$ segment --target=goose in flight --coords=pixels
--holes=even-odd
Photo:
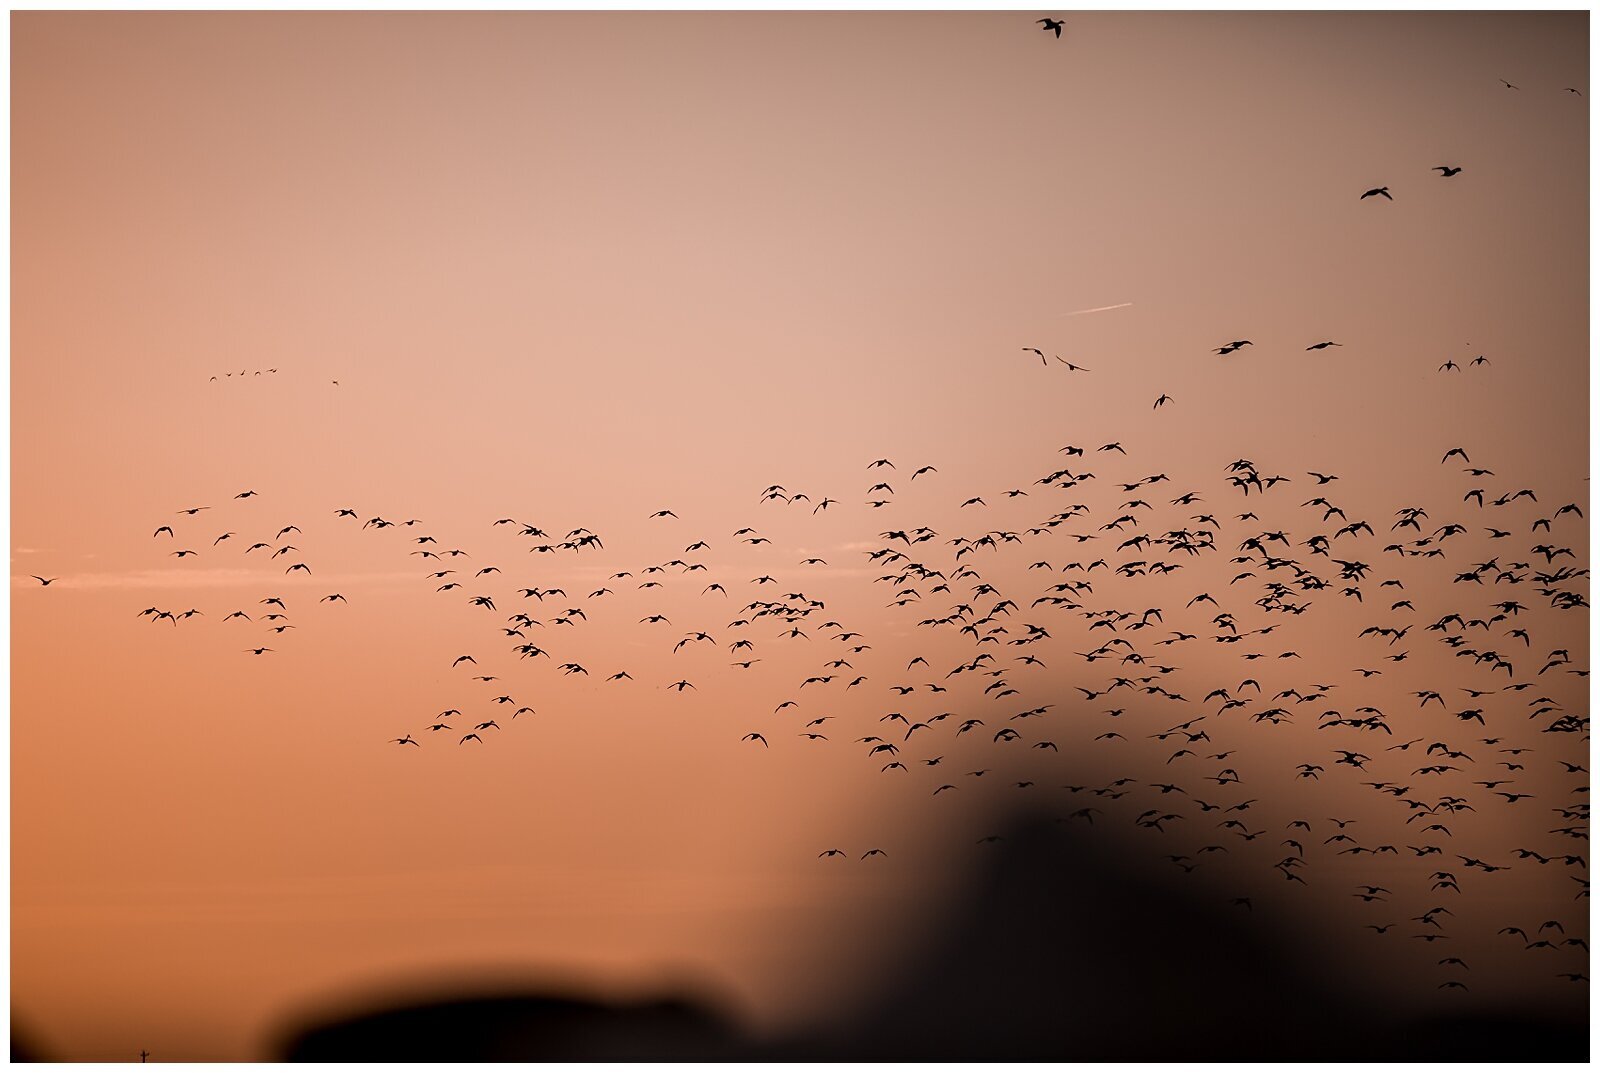
[[[1358,200],[1363,200],[1369,197],[1381,196],[1392,201],[1392,195],[1389,193],[1388,186],[1370,189],[1361,195]]]
[[[1443,177],[1451,177],[1459,173],[1464,169],[1460,167],[1440,166],[1436,166],[1431,169],[1440,172]]]
[[[1036,23],[1041,25],[1046,32],[1053,31],[1057,39],[1059,39],[1064,25],[1064,21],[1048,18],[1036,19]]]
[[[47,586],[56,581],[60,578],[49,578],[49,579],[35,575],[29,575],[41,583],[41,586]]]

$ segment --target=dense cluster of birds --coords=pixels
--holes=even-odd
[[[1584,508],[1575,502],[1546,506],[1532,487],[1488,488],[1496,472],[1454,446],[1437,463],[1458,473],[1459,502],[1402,504],[1388,518],[1350,517],[1333,492],[1343,477],[1322,471],[1284,474],[1242,457],[1220,468],[1220,487],[1157,493],[1174,478],[1135,466],[1128,445],[1063,445],[1065,463],[993,496],[1048,503],[1031,526],[945,534],[925,525],[882,529],[862,557],[883,569],[884,609],[926,638],[907,662],[885,666],[870,633],[828,613],[827,602],[784,578],[829,564],[817,554],[787,561],[741,583],[706,562],[713,538],[701,534],[660,563],[627,563],[581,597],[561,565],[606,555],[600,534],[500,517],[487,526],[515,533],[543,563],[524,581],[425,530],[421,521],[332,508],[329,522],[373,533],[396,529],[432,591],[485,612],[484,644],[441,660],[485,695],[427,715],[389,741],[407,751],[444,738],[457,747],[483,748],[536,709],[525,694],[547,675],[594,677],[619,688],[635,680],[629,667],[587,667],[567,652],[575,635],[614,604],[625,586],[643,600],[683,578],[705,615],[728,618],[684,629],[658,610],[637,619],[671,658],[723,646],[732,671],[751,671],[773,644],[810,652],[815,670],[783,686],[769,720],[741,735],[752,748],[858,749],[869,771],[907,779],[906,791],[946,799],[994,774],[1021,792],[1057,794],[1063,823],[1122,824],[1165,838],[1174,868],[1192,873],[1221,858],[1257,858],[1258,874],[1302,886],[1366,860],[1378,877],[1348,892],[1383,918],[1365,925],[1387,936],[1395,902],[1413,902],[1409,941],[1448,944],[1449,898],[1495,885],[1497,875],[1528,868],[1563,870],[1575,899],[1587,896],[1587,713],[1573,710],[1562,681],[1586,678],[1569,644],[1542,643],[1542,635],[1582,636],[1588,570],[1576,566]],[[299,525],[246,519],[253,488],[237,493],[224,528],[201,506],[183,508],[151,535],[180,559],[216,554],[258,558],[286,574],[316,574]],[[925,498],[941,495],[935,464],[866,463],[865,506],[896,504],[898,473]],[[262,627],[276,644],[294,627],[284,595],[267,591],[252,606],[215,612],[219,622]],[[1343,619],[1353,608],[1362,621],[1341,643],[1314,636],[1320,654],[1271,643],[1295,632],[1303,615]],[[1553,956],[1548,971],[1587,978],[1558,954],[1587,952],[1582,935],[1532,933],[1512,922],[1505,933]],[[840,501],[771,484],[753,497],[757,506],[815,519]],[[1273,760],[1274,734],[1311,727],[1316,744],[1289,763]],[[1381,802],[1386,821],[1325,818],[1356,793]],[[1483,845],[1470,836],[1491,815],[1527,836]],[[751,524],[726,539],[777,558],[781,547]],[[1443,988],[1465,989],[1468,960],[1445,947]],[[175,627],[203,611],[147,608],[138,614]],[[1121,766],[1113,779],[1061,783],[1063,773]],[[958,518],[988,507],[983,495],[947,499]],[[679,529],[677,511],[640,512],[642,525]],[[651,685],[672,695],[699,690],[686,674]],[[1448,667],[1426,666],[1419,641],[1450,655]],[[1236,496],[1243,511],[1207,506],[1220,496]],[[242,653],[264,657],[274,645],[245,643]],[[1089,456],[1105,459],[1114,471],[1082,469]],[[344,592],[328,592],[317,603],[348,604]],[[1557,798],[1529,785],[1562,785]],[[1355,666],[1328,666],[1346,652]],[[829,846],[822,858],[852,856]]]

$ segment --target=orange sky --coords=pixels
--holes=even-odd
[[[1424,628],[1443,613],[1486,616],[1490,601],[1518,599],[1529,644],[1469,639],[1514,653],[1533,690],[1487,701],[1507,743],[1539,750],[1519,777],[1547,800],[1461,816],[1455,847],[1499,861],[1574,787],[1587,743],[1522,719],[1525,701],[1547,692],[1563,710],[1584,712],[1585,679],[1536,669],[1551,648],[1586,666],[1587,612],[1555,610],[1524,585],[1452,583],[1489,556],[1586,568],[1587,519],[1557,517],[1549,534],[1528,525],[1575,501],[1587,512],[1587,14],[1229,14],[1068,15],[1060,41],[1016,13],[15,14],[12,16],[12,1008],[49,1053],[79,1059],[263,1057],[269,1034],[292,1009],[391,976],[472,969],[553,973],[623,990],[687,976],[762,1025],[800,1019],[869,984],[1030,776],[1063,816],[1079,801],[1059,785],[1172,777],[1149,733],[1212,710],[1209,689],[1259,677],[1266,692],[1338,684],[1328,703],[1350,714],[1363,703],[1456,745],[1490,735],[1434,711],[1420,725],[1413,692],[1506,677],[1457,659]],[[1031,602],[1087,561],[1139,557],[1101,527],[1142,496],[1153,535],[1218,515],[1217,551],[1166,577],[1094,576],[1085,609],[1161,607],[1190,648],[1132,635],[1188,702],[1138,708],[1114,723],[1073,687],[1101,688],[1115,672],[1081,654],[1105,641],[1074,611]],[[1290,817],[1361,815],[1410,833],[1352,770],[1334,767],[1330,732],[1223,720],[1253,792],[1280,830]],[[1324,590],[1301,616],[1261,612],[1228,559],[1274,527],[1333,532],[1301,504],[1320,493],[1376,534],[1339,538],[1333,554],[1375,567],[1361,604]],[[1016,667],[1007,699],[945,675],[975,651],[970,635],[917,625],[963,601],[981,614],[1004,596],[1021,606],[1006,622],[1047,624],[1046,667]],[[1281,849],[1240,846],[1239,889],[1359,933],[1353,864],[1294,902],[1270,868]],[[1522,867],[1462,909],[1464,934],[1529,919],[1570,897],[1572,872]],[[897,570],[867,553],[891,545],[949,578],[963,563],[1003,595],[914,583],[919,602],[887,607]],[[1442,562],[1383,550],[1397,509],[1470,525]],[[1571,997],[1492,950],[1474,977],[1475,1001],[1558,1002]],[[908,743],[899,773],[857,743],[888,713],[958,713]],[[952,544],[1087,504],[1090,514],[1048,533],[955,560]],[[1244,661],[1213,643],[1207,590],[1250,627],[1283,624]],[[1062,751],[1005,753],[989,736],[1018,708],[1055,703],[1027,740],[1055,739]],[[1362,627],[1414,620],[1413,660],[1374,680],[1351,673],[1392,650]],[[821,600],[794,639],[772,617],[730,627],[751,600]],[[1371,954],[1395,983],[1435,1003],[1432,959]],[[540,526],[558,541],[586,527],[604,549],[542,553],[499,518]],[[1248,459],[1293,480],[1265,495],[1241,496],[1224,468]],[[505,616],[525,609],[550,657],[518,660]],[[1460,498],[1535,488],[1538,502],[1480,509]],[[411,555],[418,536],[471,555],[447,563]],[[293,630],[270,635],[260,600],[283,598]],[[1096,477],[1067,491],[1034,483],[1064,466]],[[1475,481],[1442,454],[1466,448],[1494,476]],[[880,532],[927,526],[939,535],[910,549]],[[455,737],[492,716],[502,729],[459,747]],[[140,610],[203,611],[175,627]],[[429,733],[436,712],[460,707],[452,732]],[[1318,783],[1294,779],[1294,763],[1328,766]],[[569,598],[528,599],[518,589],[564,587]],[[983,717],[987,732],[953,736],[959,721]],[[770,484],[811,504],[761,500]]]

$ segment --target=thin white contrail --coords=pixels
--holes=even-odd
[[[1059,315],[1059,317],[1066,317],[1111,310],[1132,306],[1135,303],[1129,302],[1126,302],[1118,304],[1079,310],[1066,313]]]

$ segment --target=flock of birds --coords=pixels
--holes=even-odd
[[[1364,925],[1383,936],[1409,919],[1408,941],[1449,944],[1450,900],[1529,868],[1561,870],[1574,898],[1587,897],[1587,715],[1571,709],[1561,681],[1586,678],[1567,641],[1551,645],[1541,636],[1582,637],[1588,605],[1576,559],[1584,510],[1577,502],[1546,506],[1533,488],[1489,489],[1496,471],[1453,446],[1437,462],[1458,472],[1459,502],[1403,504],[1389,518],[1350,517],[1334,493],[1343,477],[1330,472],[1276,473],[1246,458],[1226,464],[1217,488],[1157,491],[1173,477],[1133,466],[1128,445],[1064,445],[1064,462],[995,498],[1042,504],[1033,525],[948,534],[923,525],[883,529],[863,558],[883,569],[884,609],[924,639],[904,664],[883,665],[881,630],[855,629],[792,575],[829,565],[819,554],[784,560],[782,546],[750,524],[725,539],[780,560],[743,583],[706,563],[713,539],[701,534],[661,562],[624,564],[582,597],[561,562],[588,567],[606,551],[600,535],[580,526],[557,538],[540,525],[504,516],[487,524],[522,537],[538,566],[503,568],[443,542],[420,522],[333,508],[329,522],[374,534],[393,528],[432,594],[483,610],[483,642],[440,660],[475,692],[389,740],[408,752],[444,737],[455,747],[482,748],[537,710],[522,697],[546,676],[582,676],[618,688],[636,680],[629,667],[586,667],[570,650],[594,618],[629,629],[608,607],[673,586],[706,616],[686,629],[656,609],[634,621],[674,661],[723,646],[732,672],[751,672],[773,645],[809,653],[814,668],[782,686],[770,719],[739,738],[752,748],[857,749],[867,770],[939,800],[1003,778],[1017,791],[1057,795],[1062,823],[1123,824],[1166,839],[1172,866],[1188,873],[1254,857],[1259,874],[1303,886],[1364,860],[1373,872],[1348,892],[1378,916]],[[254,489],[238,492],[222,526],[207,506],[185,507],[151,534],[182,562],[218,553],[257,559],[284,574],[317,575],[300,527],[245,517]],[[1558,919],[1503,925],[1550,973],[1585,980],[1587,941]],[[1298,670],[1312,653],[1269,641],[1307,631],[1302,616],[1342,618],[1341,603],[1365,618],[1347,637],[1307,635],[1323,656],[1349,652],[1356,666]],[[282,593],[264,592],[250,606],[215,612],[221,624],[258,625],[278,640],[296,627]],[[770,484],[755,502],[819,525],[840,502]],[[865,506],[898,506],[899,465],[882,457],[865,465]],[[1439,988],[1465,989],[1469,959],[1445,946]],[[1325,817],[1353,795],[1367,795],[1387,820]],[[1320,742],[1289,762],[1274,760],[1275,737],[1290,730]],[[906,467],[906,493],[938,495],[938,466]],[[1490,816],[1527,834],[1514,844],[1471,840]],[[1391,680],[1427,663],[1419,641],[1450,655],[1449,667],[1420,669],[1400,692]],[[675,509],[641,512],[641,525],[675,533],[683,524]],[[147,607],[138,614],[174,627],[205,612]],[[982,495],[947,501],[958,518],[989,508]],[[686,673],[654,687],[677,696],[699,689]],[[1125,767],[1097,785],[1080,772]],[[241,651],[259,658],[277,649],[250,642]],[[1237,496],[1241,511],[1212,506],[1220,496]],[[1387,910],[1408,901],[1415,912],[1396,921]],[[344,592],[328,592],[317,603],[348,604]],[[1091,455],[1115,471],[1083,469]],[[1442,586],[1449,602],[1425,611]],[[831,845],[821,858],[853,856]],[[857,858],[890,856],[877,846]]]
[[[1461,899],[1497,900],[1512,876],[1568,906],[1587,897],[1587,713],[1571,705],[1589,671],[1573,658],[1587,628],[1581,504],[1550,504],[1535,488],[1507,486],[1490,461],[1453,446],[1438,460],[1449,495],[1351,518],[1336,472],[1278,472],[1244,457],[1222,464],[1216,482],[1185,485],[1140,463],[1133,441],[1064,446],[1037,474],[974,496],[945,495],[937,465],[867,461],[862,503],[873,512],[933,511],[980,520],[996,501],[1034,508],[1032,524],[951,532],[909,522],[875,530],[861,558],[882,572],[883,612],[870,624],[832,613],[816,588],[849,580],[820,555],[796,556],[752,524],[722,535],[686,533],[675,509],[640,511],[640,523],[675,541],[658,562],[620,562],[602,585],[577,587],[607,550],[599,533],[502,517],[483,523],[523,539],[532,558],[504,568],[444,542],[422,522],[330,507],[326,522],[385,537],[372,552],[415,558],[419,585],[482,611],[482,635],[439,658],[463,683],[460,703],[425,714],[386,742],[408,754],[438,743],[477,750],[527,724],[541,680],[581,676],[615,689],[641,686],[628,666],[587,667],[573,651],[593,621],[644,631],[671,661],[722,650],[726,672],[754,674],[769,652],[805,653],[808,671],[776,684],[775,707],[738,740],[759,754],[795,749],[853,751],[867,776],[891,779],[944,808],[997,781],[1056,806],[1062,823],[1117,827],[1151,840],[1153,858],[1239,888],[1228,900],[1249,911],[1265,887],[1332,889],[1359,905],[1361,930],[1416,946],[1436,963],[1439,991],[1470,990],[1474,944],[1522,945],[1529,974],[1586,982],[1584,922],[1554,910],[1477,935],[1462,927]],[[188,506],[155,527],[151,538],[179,563],[234,556],[284,575],[318,576],[299,524],[264,523],[249,488],[224,507]],[[139,610],[138,615],[172,628],[204,616],[227,628],[264,630],[239,650],[252,658],[273,655],[298,627],[284,593],[267,587],[243,607]],[[754,496],[754,510],[782,511],[786,526],[832,523],[841,502],[771,484]],[[683,625],[656,608],[627,623],[608,609],[669,588],[692,597],[701,619]],[[715,539],[773,559],[757,576],[742,580],[709,563]],[[889,859],[887,850],[825,847],[822,860]],[[650,686],[693,703],[689,670]],[[1029,346],[1023,352],[1087,375],[1089,368]],[[1239,338],[1213,348],[1222,357],[1255,344]],[[1060,39],[1063,20],[1037,20]],[[349,604],[338,590],[315,602]],[[1360,198],[1394,197],[1381,185]],[[1344,345],[1322,339],[1308,353]]]
[[[1045,32],[1054,34],[1055,38],[1059,40],[1065,27],[1064,20],[1047,17],[1035,20]],[[1360,195],[1359,200],[1376,197],[1381,197],[1390,201],[1394,199],[1387,185],[1368,189]],[[1463,169],[1459,166],[1441,165],[1430,169],[1439,172],[1442,178],[1450,178],[1460,173]],[[1519,90],[1521,88],[1502,78],[1500,83],[1509,90]],[[1564,87],[1563,91],[1582,97],[1582,92],[1574,87]]]
[[[241,370],[236,374],[231,371],[224,372],[222,379],[230,379],[236,376],[241,379],[248,378],[251,374],[251,370]],[[274,367],[263,370],[254,370],[253,375],[260,378],[263,374],[272,375],[277,375],[278,369]],[[211,375],[209,379],[212,383],[218,381],[219,377],[215,375]]]
[[[1370,188],[1360,195],[1359,200],[1375,197],[1380,197],[1391,201],[1395,200],[1388,186]],[[1457,166],[1436,166],[1430,170],[1440,172],[1442,178],[1450,178],[1460,173],[1464,168]]]
[[[242,381],[252,377],[260,377],[264,375],[272,376],[278,374],[279,370],[275,367],[262,370],[241,370],[237,373],[226,371],[220,378],[216,375],[211,375],[208,382],[220,382],[236,378]],[[329,382],[334,386],[340,386],[340,380],[334,379]]]
[[[1254,345],[1252,340],[1233,340],[1213,349],[1212,353],[1224,356],[1234,353],[1245,347]],[[1334,341],[1326,340],[1306,346],[1305,352],[1321,351],[1331,347],[1341,347],[1345,344]],[[1463,366],[1451,357],[1439,366],[1439,372],[1460,372]],[[1087,372],[1092,371],[1052,353],[1055,360],[1067,366],[1069,372]],[[1176,400],[1163,391],[1153,402],[1152,409],[1158,409]],[[1486,356],[1480,354],[1468,361],[1466,367],[1475,368],[1492,364]],[[1049,362],[1041,348],[1031,347],[1022,347],[1023,353],[1030,353],[1040,358],[1041,362],[1048,367]],[[876,507],[884,503],[874,503]]]

